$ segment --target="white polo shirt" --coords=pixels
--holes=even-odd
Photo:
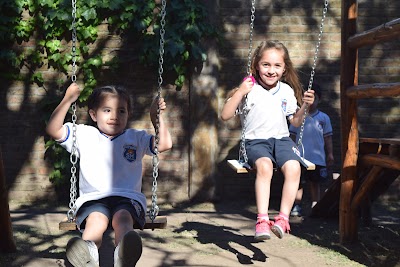
[[[287,117],[293,115],[296,111],[298,107],[296,97],[295,99],[294,90],[287,84],[282,82],[278,82],[276,87],[269,90],[267,90],[258,84],[255,84],[247,96],[247,103],[248,113],[246,117],[245,134],[245,139],[267,139],[272,138],[279,139],[289,136],[287,121]],[[241,118],[242,126],[244,123],[244,117],[241,113]]]
[[[128,129],[121,134],[112,138],[107,137],[96,128],[92,126],[78,124],[76,133],[77,153],[80,160],[79,165],[79,196],[76,201],[77,210],[87,201],[100,199],[105,197],[114,196],[120,196],[137,200],[142,206],[145,211],[147,206],[145,195],[141,192],[142,184],[142,158],[146,155],[153,155],[152,146],[152,140],[153,136],[142,130]],[[60,145],[71,153],[72,145],[72,123],[66,123],[64,126],[67,131],[65,140],[61,141]]]

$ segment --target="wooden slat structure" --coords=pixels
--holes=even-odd
[[[359,162],[359,145],[360,141],[358,129],[357,108],[357,99],[394,96],[400,96],[400,86],[398,83],[392,84],[380,84],[358,85],[358,49],[365,46],[369,46],[399,38],[400,32],[400,18],[388,22],[364,32],[357,33],[357,18],[358,0],[343,0],[341,13],[342,17],[341,32],[341,81],[340,85],[341,99],[341,128],[343,164],[342,165],[340,193],[339,216],[339,224],[340,242],[355,242],[358,238],[358,212],[357,210],[371,189],[382,170],[398,165],[399,159],[390,159],[386,156],[376,155],[377,153],[370,155],[365,155]],[[357,164],[362,162],[372,167],[364,180],[362,185],[358,187],[360,174],[360,171]],[[393,148],[397,146],[397,140],[393,140],[393,144],[388,144]],[[382,142],[382,140],[376,139],[376,143]]]
[[[144,227],[144,229],[162,229],[166,228],[167,224],[167,217],[165,216],[157,216],[153,222],[149,217],[146,217],[146,223]],[[62,222],[59,223],[59,230],[68,231],[77,230],[77,228],[75,222],[69,222],[66,217]],[[139,229],[139,227],[136,223],[134,226],[135,229]]]
[[[399,148],[400,144],[400,139],[376,138],[360,138],[359,143],[359,156],[357,170],[357,186],[351,205],[351,209],[360,211],[358,217],[362,218],[364,225],[368,225],[371,221],[370,214],[370,204],[382,193],[386,191],[396,178],[400,175],[400,171],[397,168],[398,162],[396,158],[400,157],[398,149],[396,152],[396,147]],[[341,179],[339,177],[328,187],[318,203],[312,208],[311,217],[316,217],[329,218],[338,216],[341,187]],[[382,158],[382,161],[373,160],[376,158]],[[385,165],[384,168],[378,165]]]

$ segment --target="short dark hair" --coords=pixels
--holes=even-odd
[[[321,87],[318,85],[320,84],[313,83],[312,87],[312,91],[313,89],[315,93],[319,98],[320,100],[322,96]]]
[[[96,110],[98,107],[102,99],[107,95],[115,95],[120,97],[126,101],[127,102],[128,114],[131,114],[132,110],[132,101],[131,97],[125,88],[121,86],[114,85],[110,85],[108,86],[99,87],[95,89],[94,89],[92,93],[89,97],[87,102],[88,108],[88,110],[93,109],[91,110]]]

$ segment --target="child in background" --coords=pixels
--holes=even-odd
[[[300,166],[301,158],[294,152],[295,144],[289,136],[287,121],[296,126],[300,126],[303,120],[306,106],[312,104],[314,100],[314,94],[312,90],[302,95],[302,88],[297,74],[290,59],[287,49],[280,41],[267,41],[261,43],[255,50],[252,58],[251,69],[252,77],[248,77],[241,83],[239,87],[231,91],[221,113],[221,119],[225,121],[235,116],[238,109],[241,116],[242,125],[245,129],[245,145],[248,162],[252,168],[256,169],[255,193],[258,213],[255,230],[255,240],[265,240],[270,238],[270,230],[281,239],[285,233],[290,231],[289,215],[294,202],[299,184],[301,170]],[[270,188],[274,165],[280,167],[285,178],[282,193],[279,215],[274,218],[274,222],[270,220],[268,212],[269,208]],[[243,106],[248,108],[246,117],[243,116]],[[298,103],[302,104],[300,109]]]
[[[303,133],[302,142],[304,149],[304,158],[312,162],[316,165],[316,169],[312,171],[302,170],[301,181],[296,197],[295,204],[291,212],[291,216],[301,216],[301,204],[303,193],[303,186],[307,180],[310,186],[311,203],[312,208],[320,200],[320,184],[328,178],[328,168],[332,167],[334,163],[332,140],[332,128],[329,116],[318,109],[318,105],[321,100],[321,87],[317,84],[313,84],[312,88],[315,93],[315,98],[314,102],[310,107],[305,121]],[[289,128],[290,134],[292,139],[297,141],[298,143],[300,127],[294,127],[292,124]],[[303,149],[299,149],[302,157],[303,155]]]
[[[140,236],[132,229],[135,222],[143,229],[145,222],[146,206],[146,197],[141,193],[142,179],[142,158],[146,155],[154,155],[154,137],[143,130],[125,129],[132,111],[131,99],[127,91],[120,87],[112,86],[105,86],[94,90],[88,101],[88,112],[97,127],[80,124],[76,126],[76,147],[77,155],[80,159],[79,188],[79,196],[76,201],[76,222],[78,227],[82,232],[82,238],[74,237],[67,244],[66,257],[74,267],[92,267],[99,266],[99,258],[98,249],[101,245],[104,232],[110,223],[114,230],[115,236],[114,267],[133,267],[142,255],[142,242]],[[73,127],[72,123],[63,124],[70,106],[79,98],[80,90],[76,83],[72,83],[68,88],[62,101],[53,112],[46,128],[47,133],[61,144],[70,153],[73,145]],[[172,147],[171,136],[160,113],[159,128],[159,138],[158,152],[164,152]],[[162,98],[154,101],[151,107],[150,116],[154,127],[156,122],[158,107],[161,114],[166,108],[166,104]]]

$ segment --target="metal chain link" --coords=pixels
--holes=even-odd
[[[76,61],[76,45],[77,41],[76,22],[76,15],[77,9],[76,4],[76,0],[72,0],[72,52],[72,77],[71,75],[72,82],[76,82],[76,74],[77,70]]]
[[[70,188],[70,195],[69,210],[67,214],[68,221],[71,222],[75,220],[76,211],[76,207],[75,203],[77,198],[77,192],[76,181],[77,183],[76,170],[77,170],[76,166],[78,159],[77,153],[76,134],[76,124],[77,118],[76,111],[77,109],[76,102],[74,102],[71,107],[73,112],[72,119],[73,126],[72,127],[72,147],[70,157],[70,161],[72,165],[71,169]],[[76,44],[77,40],[76,27],[76,0],[72,0],[72,48],[71,52],[72,56],[72,73],[71,78],[72,82],[76,82],[76,74],[77,70],[76,61]]]
[[[76,109],[76,104],[75,102],[72,106],[73,115],[72,116],[72,124],[73,122],[72,131],[72,147],[70,157],[70,161],[72,165],[71,168],[71,172],[70,185],[71,183],[70,192],[70,199],[69,208],[70,208],[67,214],[68,220],[69,222],[74,221],[76,213],[76,207],[75,203],[77,198],[77,192],[76,181],[77,183],[76,170],[77,170],[76,166],[78,159],[77,153],[76,130],[76,125],[77,117],[76,113],[77,107]]]
[[[252,0],[251,12],[250,27],[250,34],[249,41],[248,56],[247,71],[247,75],[250,75],[251,59],[252,48],[253,34],[254,25],[255,15],[255,0]]]
[[[316,46],[314,54],[313,63],[311,72],[308,86],[307,91],[311,90],[315,74],[315,71],[318,58],[320,43],[321,45],[322,34],[323,36],[324,23],[328,9],[329,2],[330,1],[326,0],[324,2],[324,7],[320,25],[319,29],[320,29]],[[300,129],[298,142],[297,143],[297,148],[302,147],[302,153],[304,159],[304,147],[302,141],[305,122],[307,116],[308,108],[308,104],[305,109],[304,116]]]
[[[248,162],[247,151],[246,153],[245,142],[245,137],[247,118],[248,109],[247,102],[247,95],[246,95],[242,105],[239,109],[240,109],[240,114],[244,115],[243,116],[243,121],[239,151],[239,162],[246,163]],[[255,0],[252,0],[251,12],[250,21],[250,29],[249,44],[248,53],[247,72],[247,76],[250,76],[251,60],[252,47],[253,35],[254,24],[255,16]]]
[[[153,172],[152,195],[152,201],[151,208],[149,212],[149,217],[154,223],[154,219],[158,216],[159,208],[157,204],[157,188],[158,168],[159,162],[158,153],[158,147],[160,138],[159,135],[160,113],[160,109],[158,105],[157,109],[157,113],[155,129],[155,140],[154,149],[155,155],[154,153],[152,162],[153,166]],[[163,61],[165,37],[165,27],[166,5],[166,0],[162,0],[161,20],[160,23],[161,26],[160,31],[160,39],[159,58],[158,81],[157,100],[161,98],[162,84],[163,80],[162,76],[163,72]]]

